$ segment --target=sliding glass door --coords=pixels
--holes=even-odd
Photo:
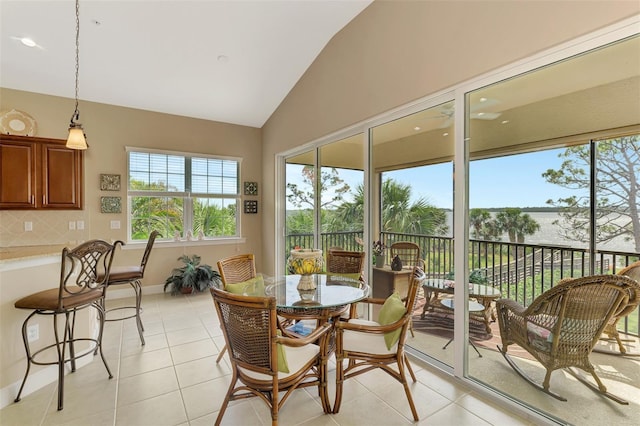
[[[284,260],[293,246],[328,249],[336,247],[367,252],[367,277],[374,297],[384,297],[403,286],[403,278],[391,273],[389,246],[398,241],[411,241],[419,245],[428,281],[421,290],[414,310],[412,333],[407,342],[410,352],[462,378],[477,389],[489,389],[552,419],[577,424],[611,406],[560,370],[553,373],[552,385],[583,405],[574,411],[528,386],[508,365],[497,348],[503,345],[495,313],[495,299],[506,298],[525,306],[564,278],[600,273],[614,273],[640,257],[640,135],[640,37],[636,36],[514,76],[511,69],[487,80],[491,84],[474,83],[437,96],[373,122],[362,123],[353,137],[340,137],[286,157],[286,224]],[[601,376],[607,386],[635,393],[638,387],[630,382],[635,366],[623,357],[610,357],[600,363],[607,372]],[[544,369],[525,351],[512,345],[508,349],[533,377],[544,378]],[[618,324],[619,331],[638,342],[639,318],[637,310]],[[386,248],[381,265],[375,265],[372,247],[374,240]]]

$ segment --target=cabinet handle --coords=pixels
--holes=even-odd
[[[31,198],[31,204],[35,204],[35,197],[32,193]]]
[[[45,197],[45,195],[43,195],[42,198],[42,203],[43,205],[46,204]]]

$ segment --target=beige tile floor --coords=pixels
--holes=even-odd
[[[110,322],[105,326],[104,345],[106,356],[115,377],[109,380],[99,357],[66,378],[64,410],[56,411],[56,383],[51,384],[0,410],[0,422],[3,426],[18,425],[130,425],[134,426],[187,425],[213,425],[229,383],[230,371],[227,356],[219,365],[214,361],[224,342],[210,295],[206,293],[191,296],[145,295],[143,302],[146,346],[141,346],[133,320]],[[372,372],[346,382],[341,413],[325,416],[313,387],[296,391],[280,411],[280,425],[396,425],[413,423],[410,410],[400,384],[382,372]],[[534,423],[500,408],[439,371],[416,361],[413,365],[418,381],[411,386],[421,420],[418,424],[439,425],[529,425]],[[222,423],[226,425],[270,425],[270,416],[266,405],[256,398],[233,402],[227,410]],[[329,373],[329,390],[332,399],[335,391],[335,365],[332,361]],[[131,303],[127,299],[108,301],[108,305]]]

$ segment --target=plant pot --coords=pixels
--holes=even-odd
[[[193,288],[191,287],[181,287],[180,290],[181,294],[191,294],[193,292]]]
[[[385,263],[385,258],[383,254],[379,254],[381,255],[377,255],[375,259],[375,263],[376,267],[381,268],[383,268]]]

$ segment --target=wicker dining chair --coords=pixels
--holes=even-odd
[[[258,297],[233,294],[217,288],[211,288],[211,292],[227,346],[231,363],[232,375],[227,393],[218,414],[215,424],[219,425],[230,401],[256,396],[260,397],[269,407],[271,411],[272,425],[278,425],[278,411],[296,389],[308,387],[317,387],[319,397],[325,414],[330,412],[326,383],[328,350],[328,339],[331,326],[327,322],[305,337],[288,337],[286,329],[279,330],[275,298],[271,297]],[[281,363],[286,358],[286,369]]]
[[[361,252],[340,250],[328,250],[326,257],[326,273],[347,274],[360,274],[359,281],[364,281],[363,271],[364,267],[365,252]]]
[[[144,277],[145,270],[153,247],[156,239],[160,235],[158,231],[152,231],[149,237],[139,265],[129,266],[115,266],[111,268],[106,291],[113,286],[129,284],[133,289],[135,293],[135,306],[120,306],[109,309],[105,309],[106,321],[117,321],[124,320],[135,317],[141,344],[145,346],[144,331],[144,327],[141,318],[142,285],[141,281]],[[132,310],[135,312],[131,315],[109,318],[109,312],[120,310]]]
[[[497,346],[501,353],[512,368],[523,378],[540,390],[562,401],[567,399],[549,390],[551,372],[562,368],[573,375],[587,386],[621,404],[629,404],[622,399],[609,393],[597,374],[589,359],[589,355],[611,317],[623,306],[627,303],[630,288],[640,292],[640,285],[635,281],[622,275],[596,275],[579,278],[563,280],[557,285],[541,294],[526,308],[511,299],[497,299],[496,304],[502,347]],[[519,368],[507,353],[510,344],[517,344],[534,357],[547,371],[542,385],[538,384]],[[597,383],[597,387],[592,384],[571,367],[577,367],[591,374]]]
[[[399,241],[391,244],[390,248],[390,252],[391,260],[393,260],[397,254],[400,258],[404,267],[412,267],[416,266],[418,262],[421,258],[421,251],[419,245],[413,242],[405,241]]]
[[[626,304],[619,309],[619,311],[615,313],[605,327],[603,333],[607,336],[609,340],[615,340],[619,346],[619,355],[629,355],[624,345],[617,328],[617,325],[619,321],[628,316],[637,309],[640,304],[640,291],[635,288],[629,288],[629,298]],[[628,277],[640,283],[640,261],[636,261],[621,270],[616,274]],[[601,349],[596,346],[593,350],[598,352],[615,354],[616,353]],[[634,341],[629,339],[624,341]],[[638,354],[633,354],[634,356],[638,356]]]
[[[369,298],[359,302],[383,305],[377,322],[356,318],[335,323],[336,333],[336,396],[333,412],[338,414],[341,404],[344,381],[351,378],[375,369],[380,368],[402,384],[407,397],[414,420],[418,422],[419,418],[406,377],[405,368],[409,371],[411,378],[416,381],[415,375],[404,349],[405,340],[411,317],[413,313],[412,309],[418,290],[425,278],[423,263],[419,262],[414,268],[411,278],[407,296],[404,300],[404,305],[400,313],[399,319],[387,324],[383,319],[382,311],[385,304],[392,299],[394,295],[386,300]],[[395,331],[397,335],[397,341],[386,341]],[[345,369],[345,360],[347,364]]]
[[[58,287],[42,291],[23,297],[14,303],[15,308],[32,310],[22,324],[22,336],[27,358],[27,369],[14,402],[19,401],[32,365],[57,365],[58,371],[57,410],[63,410],[65,367],[69,363],[72,372],[76,372],[76,360],[81,357],[95,354],[99,352],[110,380],[113,376],[102,351],[102,338],[105,319],[104,306],[104,297],[115,248],[123,242],[117,241],[113,244],[100,240],[90,240],[71,249],[65,247],[62,251],[60,279]],[[36,315],[50,316],[53,320],[53,330],[55,342],[34,351],[31,349],[27,331],[29,322]],[[76,325],[76,313],[82,309],[94,307],[98,314],[98,327],[96,336],[79,336],[75,335]],[[87,342],[91,345],[89,350],[76,351],[76,344],[86,344]],[[59,316],[64,316],[63,325],[59,325]]]
[[[254,254],[244,254],[236,255],[221,259],[217,263],[218,269],[224,289],[227,284],[234,284],[246,281],[257,276]],[[215,363],[219,363],[227,350],[227,346],[225,345],[220,352]]]

